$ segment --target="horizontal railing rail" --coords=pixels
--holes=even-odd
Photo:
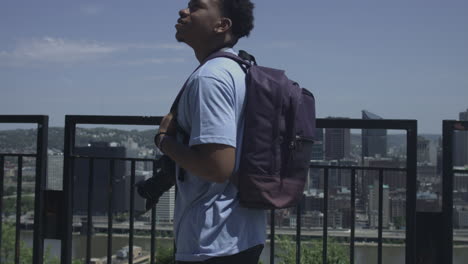
[[[3,200],[4,198],[4,180],[5,158],[9,157],[17,159],[16,213],[15,230],[15,239],[14,264],[20,263],[20,258],[21,250],[20,246],[21,208],[22,204],[23,162],[25,157],[31,158],[35,158],[36,162],[35,177],[34,219],[33,246],[33,263],[36,264],[42,263],[43,255],[43,218],[44,208],[42,191],[45,189],[45,181],[47,158],[48,130],[48,117],[41,115],[0,115],[0,124],[30,124],[37,125],[37,130],[36,151],[34,154],[28,153],[0,153],[0,218],[3,218],[4,210]],[[0,221],[0,249],[2,246],[2,229],[3,221]],[[3,257],[3,250],[0,254],[0,261]]]

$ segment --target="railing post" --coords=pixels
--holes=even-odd
[[[136,175],[135,173],[136,167],[136,163],[133,159],[131,162],[131,169],[130,190],[130,200],[129,231],[129,264],[133,264],[133,260],[134,256],[133,252],[134,240],[134,214],[135,190],[134,185],[135,187],[135,179]]]
[[[405,263],[410,264],[415,263],[415,253],[416,247],[415,243],[416,211],[416,203],[417,181],[417,121],[411,122],[411,127],[407,128],[407,159],[406,166],[407,170],[406,185],[406,204],[406,248]]]
[[[300,202],[298,203],[297,208],[296,227],[296,264],[300,264],[301,258],[301,220],[302,210],[301,205],[304,200],[304,196],[302,196],[302,198]]]
[[[383,169],[379,169],[379,185],[378,189],[379,193],[378,200],[378,209],[379,207],[378,215],[379,219],[378,220],[378,257],[377,262],[378,264],[382,264],[382,239],[383,219],[383,187],[384,183],[383,178]]]
[[[109,168],[110,172],[108,184],[108,216],[107,249],[107,263],[111,263],[112,261],[112,246],[113,214],[113,196],[114,192],[113,189],[115,173],[115,161],[110,159],[109,164]]]
[[[355,242],[354,243],[355,237],[355,216],[356,212],[355,205],[356,197],[355,199],[356,187],[356,170],[352,168],[351,175],[351,212],[350,214],[351,220],[350,245],[350,264],[354,264]]]
[[[452,263],[453,253],[453,217],[452,213],[453,209],[453,146],[453,138],[454,132],[453,121],[444,120],[443,123],[443,173],[442,177],[443,193],[442,197],[443,227],[443,248],[442,252],[444,261],[447,263]]]
[[[17,182],[16,205],[16,219],[15,240],[15,264],[19,264],[20,262],[20,237],[21,215],[22,187],[22,182],[23,156],[19,155],[18,158]]]
[[[91,249],[93,230],[93,204],[94,180],[95,182],[94,175],[94,159],[90,159],[88,160],[89,164],[88,185],[87,196],[87,225],[86,232],[87,230],[86,239],[86,264],[90,264],[91,254]]]
[[[45,215],[44,195],[47,172],[47,157],[48,135],[48,116],[42,116],[38,124],[37,133],[36,163],[35,199],[34,220],[33,250],[33,264],[39,264],[43,262],[44,221]]]
[[[151,235],[150,239],[151,243],[150,254],[150,264],[155,264],[156,250],[156,237],[155,239],[156,233],[156,206],[151,209]],[[153,160],[152,164],[153,174],[153,178],[157,173],[157,168],[158,170],[157,162]]]
[[[70,117],[66,116],[65,120],[64,143],[64,155],[63,178],[63,192],[65,201],[63,204],[64,207],[62,211],[64,212],[64,225],[62,237],[61,242],[61,264],[70,264],[72,257],[72,239],[73,205],[73,164],[71,164],[75,161],[71,157],[75,140],[75,133],[76,125]]]
[[[324,172],[324,209],[323,226],[322,257],[322,262],[325,264],[327,263],[327,259],[328,239],[328,203],[329,193],[328,189],[329,181],[329,169],[325,167]]]
[[[273,209],[271,209],[270,216],[270,264],[274,264],[275,248],[275,210]]]
[[[4,181],[4,163],[5,161],[3,156],[0,156],[0,219],[3,215],[3,199]],[[1,249],[2,245],[2,229],[3,221],[0,221],[0,249]],[[0,259],[2,258],[2,254],[1,250],[0,251]]]

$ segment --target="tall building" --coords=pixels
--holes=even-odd
[[[324,133],[322,128],[317,128],[315,132],[315,135],[314,144],[312,147],[312,160],[323,160],[324,158],[324,141],[323,143],[324,137]]]
[[[351,186],[351,173],[349,170],[337,169],[330,169],[329,172],[329,184],[330,188],[334,189],[338,189],[342,187],[347,187]],[[328,161],[328,164],[334,166],[357,166],[358,162],[354,160],[346,159],[342,159],[344,160],[332,160]]]
[[[430,141],[425,138],[421,136],[418,136],[417,141],[417,162],[422,163],[429,163],[430,161]]]
[[[398,194],[394,194],[390,198],[390,211],[391,221],[396,224],[396,228],[401,228],[401,226],[405,226],[406,224],[401,221],[406,218],[406,197],[404,193]]]
[[[460,172],[454,173],[453,181],[453,185],[454,191],[461,192],[468,192],[468,167],[454,167],[454,169],[461,171],[463,172]]]
[[[390,189],[392,191],[406,188],[406,181],[407,177],[406,172],[396,171],[384,171],[383,177],[383,181]],[[396,168],[404,168],[406,165],[406,161],[402,160],[387,158],[365,158],[363,165],[366,167],[373,167]],[[375,170],[367,170],[363,172],[361,183],[358,187],[363,199],[367,199],[368,186],[372,185],[374,181],[378,181],[379,172]]]
[[[62,190],[63,174],[63,166],[64,158],[63,153],[57,153],[49,152],[49,153],[47,161],[47,167],[46,188],[49,190]]]
[[[379,202],[379,186],[376,180],[373,185],[368,186],[369,190],[368,214],[370,227],[378,228]],[[390,210],[389,189],[388,185],[383,185],[382,206],[382,227],[385,228],[389,226]]]
[[[453,211],[453,223],[455,228],[468,228],[468,208],[464,207],[455,207]]]
[[[387,155],[387,130],[383,129],[362,129],[362,153],[363,157],[373,157],[377,156],[384,157]],[[383,118],[366,110],[362,110],[362,119],[368,120],[373,119],[381,119]]]
[[[459,115],[459,120],[462,121],[468,121],[468,110],[467,108],[466,112],[460,112]]]
[[[325,128],[325,158],[328,160],[338,160],[350,157],[350,153],[351,143],[350,141],[351,137],[350,133],[350,129],[334,128]],[[343,119],[345,118],[340,118]]]
[[[468,165],[468,131],[455,131],[454,136],[454,156],[453,160],[454,166],[461,166]],[[466,112],[460,112],[459,115],[459,120],[462,121],[468,121],[468,108]]]
[[[110,174],[110,162],[107,160],[95,159],[93,171],[93,192],[92,215],[103,215],[107,214],[108,204],[108,185]],[[79,159],[75,159],[74,170],[74,204],[73,208],[75,214],[87,214],[89,182],[89,159]],[[126,166],[125,161],[115,160],[113,194],[113,212],[124,212],[128,209],[126,200],[129,200],[129,194],[130,190],[128,185],[128,181],[124,175],[126,175]],[[125,157],[126,152],[124,147],[116,146],[112,146],[106,142],[91,142],[88,146],[75,148],[75,153],[79,155],[87,156],[116,157]]]
[[[173,223],[174,210],[175,204],[175,187],[173,187],[168,191],[166,192],[160,197],[159,201],[156,206],[156,218],[157,224],[169,224]]]

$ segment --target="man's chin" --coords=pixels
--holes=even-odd
[[[180,32],[176,32],[175,37],[175,38],[179,43],[184,42],[184,41],[183,37],[178,33]]]

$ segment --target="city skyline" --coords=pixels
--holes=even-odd
[[[468,108],[468,35],[463,33],[468,22],[468,3],[464,1],[406,1],[400,0],[378,3],[366,0],[346,1],[315,1],[297,0],[286,4],[282,1],[255,1],[255,27],[250,37],[239,42],[238,49],[244,49],[254,54],[261,65],[285,69],[289,77],[313,92],[317,100],[317,117],[333,116],[360,117],[363,108],[390,119],[417,119],[420,133],[441,134],[443,119],[457,119],[458,113]],[[174,28],[179,10],[187,5],[186,0],[156,2],[148,0],[133,2],[118,0],[111,3],[90,1],[71,3],[53,0],[39,2],[3,1],[0,5],[0,94],[0,114],[37,114],[50,115],[50,126],[62,126],[66,115],[164,115],[168,111],[174,97],[197,63],[190,48],[174,40]]]

